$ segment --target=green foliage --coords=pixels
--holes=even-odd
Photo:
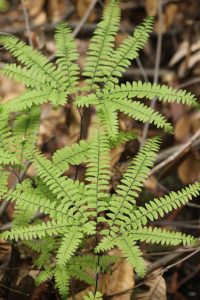
[[[3,12],[7,10],[8,6],[8,2],[5,0],[0,0],[0,12]]]
[[[137,137],[133,131],[125,132],[119,130],[118,112],[121,112],[138,121],[171,131],[172,127],[165,117],[142,102],[143,98],[151,100],[156,97],[163,102],[174,102],[197,106],[197,100],[192,94],[182,90],[178,91],[164,85],[138,82],[118,84],[123,72],[130,66],[132,60],[136,58],[146,42],[153,25],[153,18],[148,18],[115,50],[115,38],[119,27],[120,13],[118,1],[111,0],[107,7],[90,43],[83,75],[85,77],[84,87],[79,87],[79,68],[76,62],[78,55],[71,31],[66,24],[59,24],[55,34],[56,50],[56,64],[49,62],[47,58],[39,52],[13,36],[0,35],[0,44],[16,58],[19,64],[7,64],[2,70],[4,75],[25,84],[27,90],[21,95],[0,106],[0,193],[2,200],[14,202],[15,208],[12,229],[1,233],[2,239],[19,240],[38,254],[38,259],[34,262],[41,270],[37,280],[38,285],[46,280],[53,279],[63,299],[67,298],[69,291],[69,283],[71,278],[82,280],[91,285],[96,285],[97,272],[106,272],[117,259],[105,253],[114,247],[118,247],[141,278],[146,272],[146,266],[139,243],[144,242],[165,245],[196,245],[197,239],[183,233],[170,231],[147,224],[183,205],[200,194],[200,183],[195,183],[176,192],[172,192],[165,196],[153,199],[141,206],[137,201],[143,186],[155,162],[160,143],[160,138],[149,139],[139,151],[122,177],[121,181],[111,193],[110,188],[110,150]],[[54,106],[65,105],[69,97],[69,104],[81,108],[93,106],[98,117],[92,136],[89,140],[83,140],[58,150],[48,159],[37,148],[37,136],[40,124],[41,104],[49,102]],[[19,183],[11,189],[7,187],[8,177],[11,172],[22,174],[26,169],[27,163],[35,169],[36,175],[30,179],[20,178]],[[78,166],[83,163],[86,169],[84,180],[80,181],[65,174],[70,165]],[[101,299],[101,294],[90,292],[84,299]],[[44,214],[45,218],[35,218],[38,213]]]
[[[57,55],[57,62],[59,66],[59,68],[63,74],[63,78],[60,83],[64,86],[71,91],[73,91],[74,85],[75,87],[78,83],[78,77],[79,69],[78,64],[74,63],[78,58],[78,54],[76,48],[75,42],[72,36],[70,28],[68,28],[64,23],[58,25],[56,30],[55,39],[57,50],[56,57]]]
[[[98,24],[90,43],[88,55],[86,62],[85,70],[83,75],[90,78],[86,81],[90,85],[90,89],[94,89],[93,88],[95,84],[103,81],[107,69],[111,69],[109,65],[111,60],[112,60],[114,44],[115,40],[115,36],[119,28],[120,16],[120,10],[117,1],[110,1],[110,5],[105,9],[103,16],[103,20]]]
[[[102,299],[102,294],[101,293],[97,291],[95,294],[93,292],[89,292],[87,296],[86,294],[83,298],[85,300],[102,300],[103,298]]]
[[[109,86],[111,82],[112,83],[118,83],[119,80],[118,77],[122,77],[124,71],[126,71],[130,65],[132,60],[138,57],[139,53],[139,50],[143,48],[148,39],[149,35],[153,28],[153,19],[152,17],[148,17],[143,23],[143,24],[137,27],[134,31],[133,36],[128,37],[120,46],[117,50],[115,50],[111,58],[112,63],[111,64],[110,69],[106,70],[106,77],[105,81],[107,86]]]
[[[88,153],[87,152],[89,148],[89,145],[87,141],[85,141],[81,140],[80,143],[76,143],[69,147],[65,147],[56,151],[53,156],[52,159],[55,166],[63,173],[69,166],[69,164],[76,165],[78,165],[82,163],[87,162]]]

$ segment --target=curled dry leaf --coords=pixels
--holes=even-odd
[[[135,295],[133,299],[136,300],[167,300],[166,288],[166,284],[165,280],[161,274],[160,273],[161,270],[159,269],[150,274],[145,280],[143,286],[146,289],[141,289],[141,291],[136,294]]]

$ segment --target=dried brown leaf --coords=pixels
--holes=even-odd
[[[132,266],[125,260],[123,258],[123,260],[113,265],[111,274],[101,274],[99,280],[98,286],[98,290],[104,295],[111,296],[113,295],[112,300],[130,300],[132,292],[130,291],[133,289],[134,285],[134,275]],[[76,300],[82,300],[85,295],[90,291],[94,291],[94,287],[88,287],[88,288],[77,294],[76,295]],[[117,249],[113,249],[113,250],[109,252],[110,255],[117,256],[121,256],[121,252]],[[68,299],[68,300],[72,300],[72,297]]]
[[[145,6],[147,14],[150,16],[156,16],[157,14],[157,9],[158,1],[156,0],[146,0],[145,2]]]
[[[76,12],[79,18],[82,18],[85,14],[86,13],[89,6],[91,2],[91,0],[76,0]],[[92,22],[96,19],[96,15],[94,11],[93,10],[89,16],[88,21],[88,22]]]
[[[150,276],[146,278],[144,282],[145,288],[145,289],[138,293],[133,299],[136,300],[165,300],[167,299],[166,290],[166,285],[165,280],[161,274],[160,276],[160,270],[155,270],[157,271],[152,272]]]
[[[178,169],[178,174],[181,180],[185,185],[196,181],[200,181],[200,153],[197,151],[193,151],[183,163],[182,163]]]

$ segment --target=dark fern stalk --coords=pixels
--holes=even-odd
[[[55,32],[56,54],[56,66],[38,51],[12,36],[0,35],[0,44],[16,58],[19,64],[8,64],[1,70],[4,75],[25,85],[27,89],[24,93],[8,102],[1,105],[0,110],[0,190],[1,198],[15,203],[15,209],[12,229],[1,233],[2,238],[16,241],[20,240],[38,254],[38,258],[34,263],[42,270],[37,279],[37,285],[53,277],[62,299],[66,299],[69,292],[70,278],[77,278],[95,287],[95,293],[90,292],[84,300],[100,300],[101,296],[98,290],[99,273],[107,271],[113,263],[121,258],[109,256],[107,251],[118,246],[140,277],[145,276],[146,268],[139,242],[145,242],[164,245],[196,245],[199,241],[192,236],[156,227],[148,226],[148,222],[154,221],[191,200],[200,194],[200,183],[195,183],[176,192],[172,192],[165,196],[151,200],[143,206],[137,204],[137,200],[144,184],[155,162],[160,143],[160,138],[149,139],[134,158],[114,192],[110,194],[110,150],[136,137],[135,132],[124,132],[119,130],[118,112],[122,112],[138,121],[147,122],[158,128],[162,128],[166,131],[172,131],[172,127],[165,117],[153,109],[143,104],[142,100],[157,97],[160,102],[176,102],[196,107],[198,103],[194,95],[183,90],[178,90],[162,85],[137,81],[120,84],[120,79],[133,60],[138,57],[139,51],[146,43],[153,26],[153,18],[146,18],[143,23],[134,30],[133,35],[129,37],[116,49],[115,38],[120,24],[120,11],[118,1],[111,1],[104,11],[102,20],[98,25],[90,44],[83,73],[85,85],[79,84],[79,67],[76,62],[78,55],[75,42],[70,29],[66,24],[59,24]],[[87,110],[89,106],[95,107],[97,119],[92,138],[88,140],[81,140],[70,147],[65,147],[56,151],[49,161],[35,146],[40,120],[41,104],[49,102],[55,108],[66,104],[69,98],[74,100],[71,105]],[[37,173],[33,179],[25,179],[13,189],[6,187],[10,170],[24,170],[26,163],[32,164]],[[78,166],[85,163],[86,173],[84,183],[63,174],[70,165]],[[33,218],[38,211],[48,217],[47,221]],[[94,249],[87,249],[87,239],[95,240]]]

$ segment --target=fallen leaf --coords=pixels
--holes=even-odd
[[[108,296],[109,296],[117,294],[110,299],[115,300],[130,300],[132,292],[131,291],[127,292],[127,290],[132,290],[134,286],[135,282],[134,281],[134,274],[132,266],[129,264],[127,260],[124,259],[119,262],[115,263],[112,268],[111,274],[101,274],[99,278],[98,289],[102,294]],[[93,291],[94,293],[95,288],[92,286],[89,287],[76,295],[76,300],[82,300],[83,296],[87,295],[89,291]],[[109,251],[109,255],[117,256],[121,256],[121,251],[117,249],[112,249],[114,250]],[[68,300],[72,300],[71,296]],[[119,294],[121,295],[116,295]]]
[[[189,155],[180,166],[178,169],[178,173],[179,177],[184,184],[186,185],[193,182],[200,181],[200,153],[197,151],[192,151]]]
[[[33,1],[27,1],[25,2],[28,10],[29,11],[29,15],[34,17],[35,16],[41,12],[45,3],[45,0],[35,0]]]
[[[136,300],[165,300],[167,299],[166,288],[166,284],[165,280],[161,274],[160,276],[160,269],[158,269],[150,274],[145,280],[143,286],[145,286],[145,289],[141,289],[141,291],[136,294],[133,299]]]
[[[88,7],[91,3],[91,0],[76,0],[76,12],[78,17],[81,18],[84,16],[87,11]],[[90,14],[88,18],[88,22],[92,22],[96,19],[96,15],[94,11],[94,9]]]
[[[158,1],[156,0],[146,0],[145,3],[145,8],[148,16],[155,16],[157,15],[157,11]]]
[[[178,174],[181,180],[184,184],[188,184],[200,180],[200,154],[198,150],[199,149],[192,149],[186,158],[178,168]],[[200,129],[200,112],[193,112],[195,113],[185,115],[182,117],[180,119],[177,123],[175,127],[175,137],[177,141],[181,142],[185,142],[196,132]]]

